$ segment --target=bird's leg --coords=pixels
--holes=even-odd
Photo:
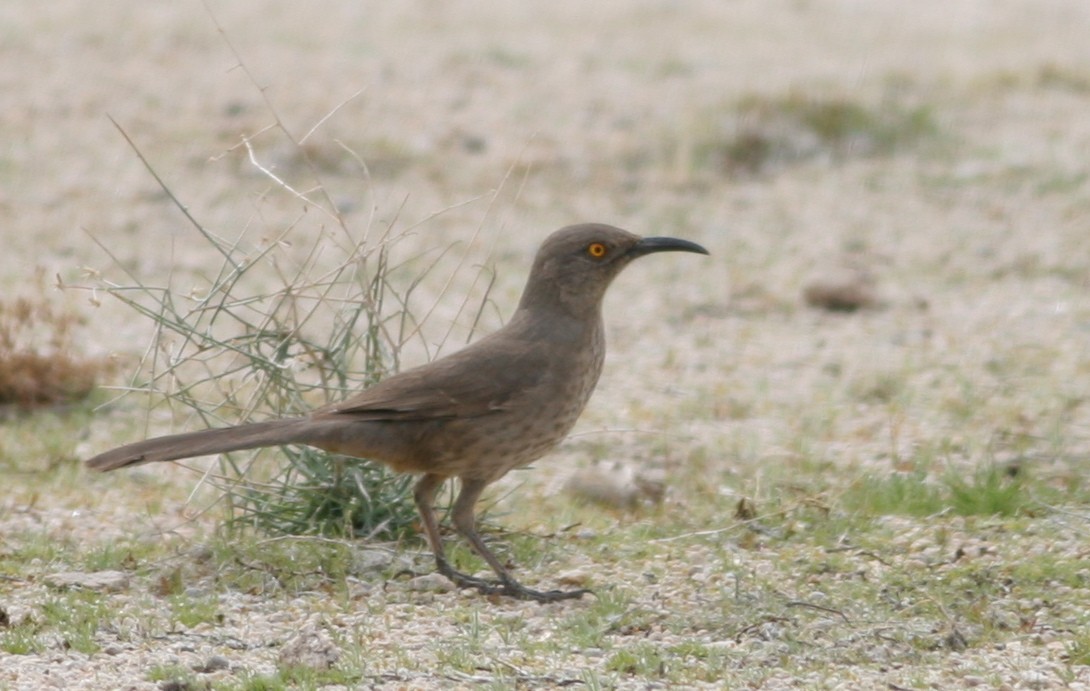
[[[423,523],[427,540],[435,558],[438,571],[460,587],[472,587],[487,592],[493,592],[500,587],[500,584],[472,576],[458,571],[452,567],[446,558],[434,509],[434,496],[447,477],[436,474],[425,474],[414,487],[414,500]]]
[[[455,502],[452,513],[452,522],[459,532],[496,573],[499,578],[499,583],[483,582],[479,579],[471,577],[473,582],[463,584],[476,588],[486,594],[502,594],[520,599],[544,602],[578,598],[591,591],[584,589],[565,591],[556,590],[548,591],[537,591],[526,587],[517,582],[484,543],[475,529],[475,504],[488,483],[482,480],[462,479],[460,492]],[[439,561],[439,570],[443,572],[445,557]],[[440,552],[436,552],[438,560]],[[452,570],[448,564],[446,568]]]

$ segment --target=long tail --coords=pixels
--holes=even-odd
[[[109,471],[128,466],[209,455],[305,441],[310,424],[307,418],[291,418],[253,423],[228,428],[212,429],[164,436],[122,446],[96,456],[86,461],[87,466],[97,471]]]

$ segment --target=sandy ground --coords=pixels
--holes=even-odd
[[[211,232],[257,246],[279,237],[278,265],[292,267],[319,238],[335,243],[341,230],[320,207],[335,203],[356,238],[393,228],[411,233],[394,251],[405,257],[454,243],[455,249],[415,297],[415,309],[435,309],[425,334],[433,346],[454,325],[453,343],[465,335],[471,315],[457,311],[465,295],[480,295],[477,266],[496,266],[495,310],[485,312],[484,327],[493,329],[511,311],[533,250],[549,230],[575,221],[601,220],[644,234],[676,235],[704,243],[713,255],[703,262],[680,256],[641,265],[619,279],[606,305],[611,344],[607,372],[572,444],[527,482],[526,493],[550,496],[582,459],[579,446],[608,428],[668,432],[667,446],[678,459],[704,449],[711,483],[746,493],[792,473],[792,461],[808,453],[850,473],[941,445],[954,467],[1016,456],[1059,459],[1049,472],[1085,473],[1090,428],[1088,335],[1090,328],[1090,4],[1079,0],[971,2],[762,1],[671,3],[451,3],[93,2],[62,0],[0,6],[0,235],[0,288],[11,294],[37,291],[36,274],[87,287],[131,280],[199,292],[218,259],[169,201],[110,119],[115,120],[187,209]],[[929,141],[884,155],[813,156],[761,175],[732,177],[701,159],[708,145],[735,134],[740,100],[794,94],[926,108],[938,132]],[[153,329],[109,297],[73,289],[64,296],[90,320],[82,341],[88,352],[133,356],[145,349]],[[861,316],[832,315],[805,307],[800,297],[808,281],[846,268],[869,271],[883,307]],[[98,510],[100,520],[126,520],[122,488],[94,500],[38,498],[42,511]],[[132,667],[88,683],[83,663],[59,674],[65,687],[149,686]],[[115,410],[81,440],[80,452],[108,446],[133,429]],[[249,137],[257,160],[317,202],[305,205],[249,163],[242,136]],[[619,435],[616,453],[645,459],[652,454],[640,434]],[[327,198],[314,191],[314,179],[276,121],[311,153]],[[9,688],[30,688],[24,678],[0,678]],[[423,348],[408,351],[407,364],[425,357]],[[443,681],[413,677],[409,687]],[[996,440],[1023,439],[1017,450]]]

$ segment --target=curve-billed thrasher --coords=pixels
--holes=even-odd
[[[605,291],[612,280],[632,259],[655,252],[680,251],[708,254],[704,248],[689,241],[660,237],[642,238],[608,225],[588,224],[565,227],[546,239],[537,254],[516,313],[504,327],[456,353],[386,379],[343,402],[318,408],[305,417],[275,420],[153,438],[108,451],[86,461],[89,467],[102,472],[132,465],[287,444],[306,444],[333,453],[381,461],[396,471],[422,474],[413,493],[438,570],[459,586],[526,599],[549,601],[581,596],[586,590],[539,592],[520,585],[481,540],[475,528],[474,506],[485,487],[515,468],[526,466],[557,445],[576,422],[599,378],[605,350],[601,308]],[[435,492],[449,477],[459,477],[462,486],[452,509],[452,524],[499,576],[496,583],[456,571],[445,558],[433,505]]]

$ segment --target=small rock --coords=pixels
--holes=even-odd
[[[280,667],[300,667],[318,670],[328,670],[340,659],[341,651],[332,640],[327,632],[322,629],[305,629],[289,640],[281,650],[277,660]]]
[[[350,571],[354,575],[361,575],[377,573],[385,571],[390,567],[394,560],[394,556],[390,551],[374,549],[366,549],[353,554]]]
[[[206,562],[211,560],[215,554],[211,545],[205,544],[198,544],[188,551],[190,558],[198,562]]]
[[[558,582],[564,585],[581,587],[586,585],[590,579],[590,575],[585,570],[579,569],[572,569],[557,574],[556,578]]]
[[[193,670],[199,673],[210,673],[218,671],[226,670],[230,668],[230,662],[224,657],[218,655],[214,655],[207,660],[204,664],[194,666]]]
[[[369,597],[375,590],[375,585],[370,582],[361,580],[352,576],[347,576],[345,580],[348,591],[349,598],[354,600]]]
[[[655,477],[652,473],[639,470],[628,464],[616,462],[612,463],[597,463],[588,468],[577,471],[568,479],[564,486],[565,491],[583,500],[616,508],[631,509],[645,500],[655,503],[661,503],[665,490],[665,484],[662,478]]]
[[[421,592],[434,592],[441,593],[450,592],[455,589],[455,585],[451,580],[439,573],[430,573],[424,575],[418,576],[408,581],[407,586],[409,590]]]
[[[1021,686],[1030,689],[1045,689],[1053,686],[1052,680],[1049,675],[1043,672],[1032,670],[1021,672],[1020,678]]]
[[[129,577],[126,573],[117,571],[101,571],[97,572],[62,572],[46,575],[43,580],[48,586],[59,589],[80,588],[90,590],[116,592],[126,589],[129,584]]]
[[[736,505],[734,516],[737,520],[744,521],[752,520],[757,517],[757,509],[752,499],[745,497],[740,497]]]
[[[943,639],[943,644],[948,649],[957,652],[962,652],[968,648],[968,642],[962,633],[956,628],[952,628]]]
[[[487,148],[487,140],[484,136],[472,134],[467,134],[462,137],[461,143],[464,150],[469,153],[483,153]]]
[[[806,304],[812,307],[837,312],[851,312],[879,307],[881,303],[873,277],[867,272],[860,270],[843,270],[829,273],[811,280],[803,289],[803,297]]]

